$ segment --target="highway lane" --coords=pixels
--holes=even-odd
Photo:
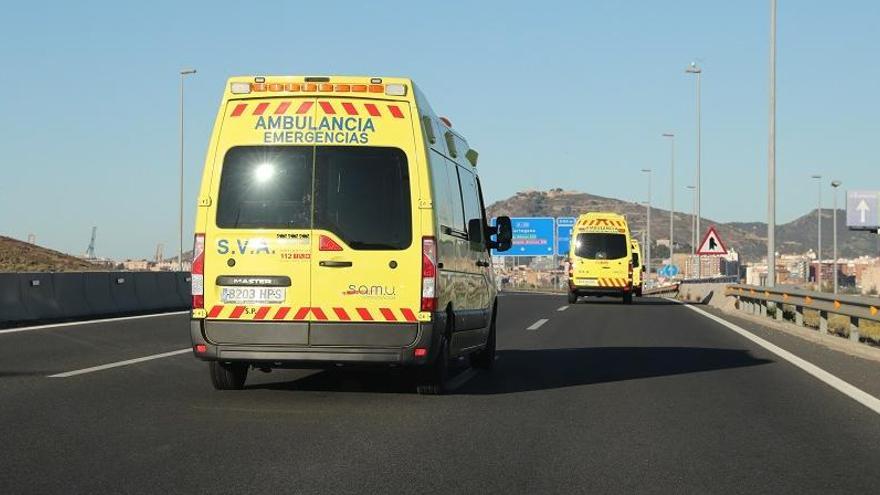
[[[252,374],[247,391],[222,393],[211,390],[204,364],[185,354],[69,378],[49,379],[38,373],[70,370],[188,346],[186,316],[64,329],[0,336],[3,374],[0,378],[0,417],[4,430],[4,455],[0,460],[0,492],[238,492],[268,490],[291,492],[657,492],[834,492],[875,491],[880,478],[874,467],[880,460],[880,416],[746,339],[684,307],[658,299],[645,299],[626,307],[611,299],[568,305],[561,296],[505,295],[502,299],[497,369],[491,373],[475,373],[450,396],[424,397],[413,394],[402,372],[292,371]],[[862,365],[857,372],[880,379],[879,366]]]

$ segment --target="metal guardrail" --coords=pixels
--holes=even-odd
[[[772,307],[775,319],[783,322],[783,305],[793,306],[795,310],[795,325],[804,326],[804,309],[816,310],[819,315],[819,331],[828,334],[828,317],[830,313],[849,317],[849,338],[853,341],[860,341],[859,326],[860,319],[880,323],[880,299],[845,295],[839,295],[784,287],[770,288],[738,284],[731,284],[726,289],[726,295],[737,298],[739,308],[747,313],[765,316],[769,314],[768,307]]]
[[[736,276],[723,276],[719,277],[710,277],[695,279],[682,279],[679,284],[695,284],[718,283],[736,283],[740,278]]]
[[[653,287],[649,289],[644,289],[642,294],[646,296],[666,295],[673,294],[677,294],[679,290],[679,283],[669,285],[657,287]]]

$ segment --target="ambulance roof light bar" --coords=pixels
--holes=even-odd
[[[305,83],[275,82],[267,83],[265,77],[255,77],[253,83],[241,81],[230,82],[230,92],[235,95],[244,94],[249,94],[253,92],[326,92],[349,93],[383,93],[388,96],[407,96],[407,85],[400,83],[381,84],[381,78],[372,78],[369,85],[365,84],[329,84],[330,77],[304,77]],[[451,123],[446,125],[451,128]]]

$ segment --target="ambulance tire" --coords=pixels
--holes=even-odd
[[[447,391],[446,387],[449,375],[449,345],[446,336],[442,336],[440,344],[440,348],[436,357],[433,363],[424,367],[421,371],[416,390],[419,395],[444,395]]]
[[[578,300],[578,295],[574,292],[569,291],[568,294],[568,303],[571,304],[576,304]]]
[[[633,300],[633,294],[634,293],[630,292],[629,293],[625,293],[623,296],[623,304],[628,305],[632,304]]]
[[[496,311],[494,308],[485,348],[471,355],[470,361],[473,368],[490,371],[494,366],[496,351]]]
[[[247,377],[249,365],[246,363],[240,363],[236,362],[226,363],[216,361],[209,362],[211,380],[213,385],[216,390],[239,390],[243,389]]]

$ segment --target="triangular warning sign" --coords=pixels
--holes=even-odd
[[[727,254],[727,249],[714,226],[712,226],[708,230],[703,239],[697,252],[700,255],[723,255]]]

